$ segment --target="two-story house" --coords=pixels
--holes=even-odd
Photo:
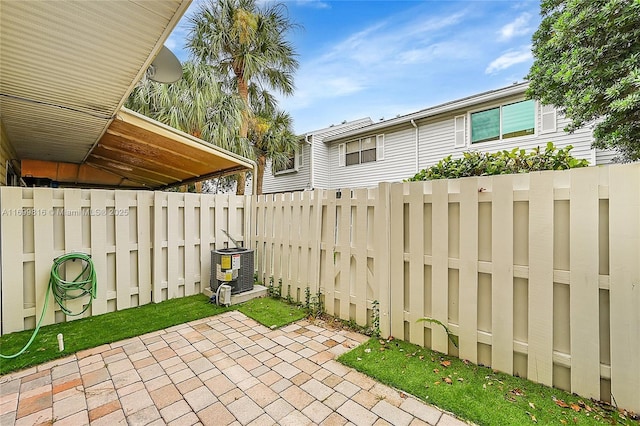
[[[570,122],[553,107],[542,105],[537,101],[525,99],[528,81],[460,99],[391,119],[374,123],[365,119],[308,133],[302,137],[299,153],[289,170],[273,173],[269,170],[265,172],[264,193],[292,191],[316,188],[331,189],[373,186],[382,181],[400,181],[450,155],[457,157],[470,150],[489,152],[519,148],[529,150],[537,146],[543,147],[550,141],[560,148],[571,144],[574,148],[571,152],[574,157],[588,159],[592,165],[609,163],[616,153],[591,148],[593,140],[592,129],[586,126],[570,134],[563,130]]]

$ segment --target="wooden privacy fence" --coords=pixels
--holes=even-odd
[[[371,322],[373,300],[379,301],[381,331],[384,337],[391,335],[512,374],[640,411],[640,164],[634,164],[504,176],[379,185],[376,189],[307,192],[262,196],[254,198],[252,243],[256,249],[258,274],[263,280],[282,281],[283,293],[301,302],[305,289],[323,293],[327,312],[363,325]],[[444,323],[459,339],[458,348],[451,344],[442,326],[416,321],[426,316]]]
[[[228,239],[222,231],[228,231],[235,240],[244,241],[249,225],[245,214],[250,198],[224,195],[205,195],[171,192],[93,190],[1,187],[0,192],[0,250],[1,256],[2,334],[33,328],[42,312],[53,259],[65,253],[82,252],[90,254],[98,277],[97,296],[86,316],[100,314],[198,293],[209,285],[211,250],[228,247]],[[66,317],[55,303],[49,303],[42,325],[77,319],[73,316]],[[72,312],[81,312],[82,306],[70,305]]]

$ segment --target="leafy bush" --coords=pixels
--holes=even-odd
[[[585,167],[589,165],[588,161],[584,159],[577,159],[570,155],[570,150],[574,147],[569,145],[564,148],[558,148],[550,141],[543,152],[538,146],[527,153],[524,149],[516,148],[510,151],[505,150],[494,153],[486,153],[474,151],[465,152],[462,158],[454,159],[449,155],[435,165],[421,171],[405,181],[419,181],[477,176],[523,173],[546,170],[562,170],[580,167]]]

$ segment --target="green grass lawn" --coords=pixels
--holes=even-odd
[[[588,425],[611,424],[636,425],[640,423],[623,416],[607,407],[565,392],[501,373],[401,341],[374,338],[340,357],[339,361],[384,383],[404,391],[465,419],[481,425],[573,424]],[[213,306],[205,295],[201,294],[63,323],[42,327],[32,345],[23,355],[11,360],[0,359],[0,375],[66,356],[76,352],[233,310],[237,310],[270,328],[277,328],[306,317],[306,309],[271,298],[260,298],[229,307]],[[32,330],[0,336],[0,352],[6,355],[19,351],[30,338]],[[65,341],[65,351],[58,352],[57,333],[63,333]]]
[[[635,425],[639,423],[625,417],[605,406],[569,393],[498,372],[401,341],[372,338],[364,344],[341,356],[339,361],[382,382],[420,398],[425,401],[480,425],[529,425],[533,424],[552,425],[574,424],[585,425],[616,424]]]
[[[237,310],[268,327],[279,327],[306,317],[305,309],[269,298],[254,299],[239,305],[228,307],[222,307],[211,304],[205,294],[198,295],[174,299],[156,304],[150,304],[139,307],[42,327],[30,348],[23,354],[11,360],[0,359],[0,374],[4,374],[66,356],[76,352],[170,327],[176,325],[226,312],[230,310]],[[0,336],[0,352],[4,355],[16,354],[27,342],[34,331],[30,330]],[[57,333],[64,334],[65,349],[61,353],[58,349]]]

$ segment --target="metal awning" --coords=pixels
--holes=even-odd
[[[29,178],[46,178],[66,186],[97,186],[159,189],[206,179],[211,177],[222,176],[253,169],[253,162],[130,110],[122,108],[82,165],[60,162],[22,160],[22,176]]]
[[[21,175],[51,179],[66,185],[159,188],[251,168],[251,162],[121,107],[143,75],[190,4],[192,0],[162,0],[82,1],[62,0],[58,1],[0,1],[0,118],[2,131],[15,153],[12,163],[22,165]]]

